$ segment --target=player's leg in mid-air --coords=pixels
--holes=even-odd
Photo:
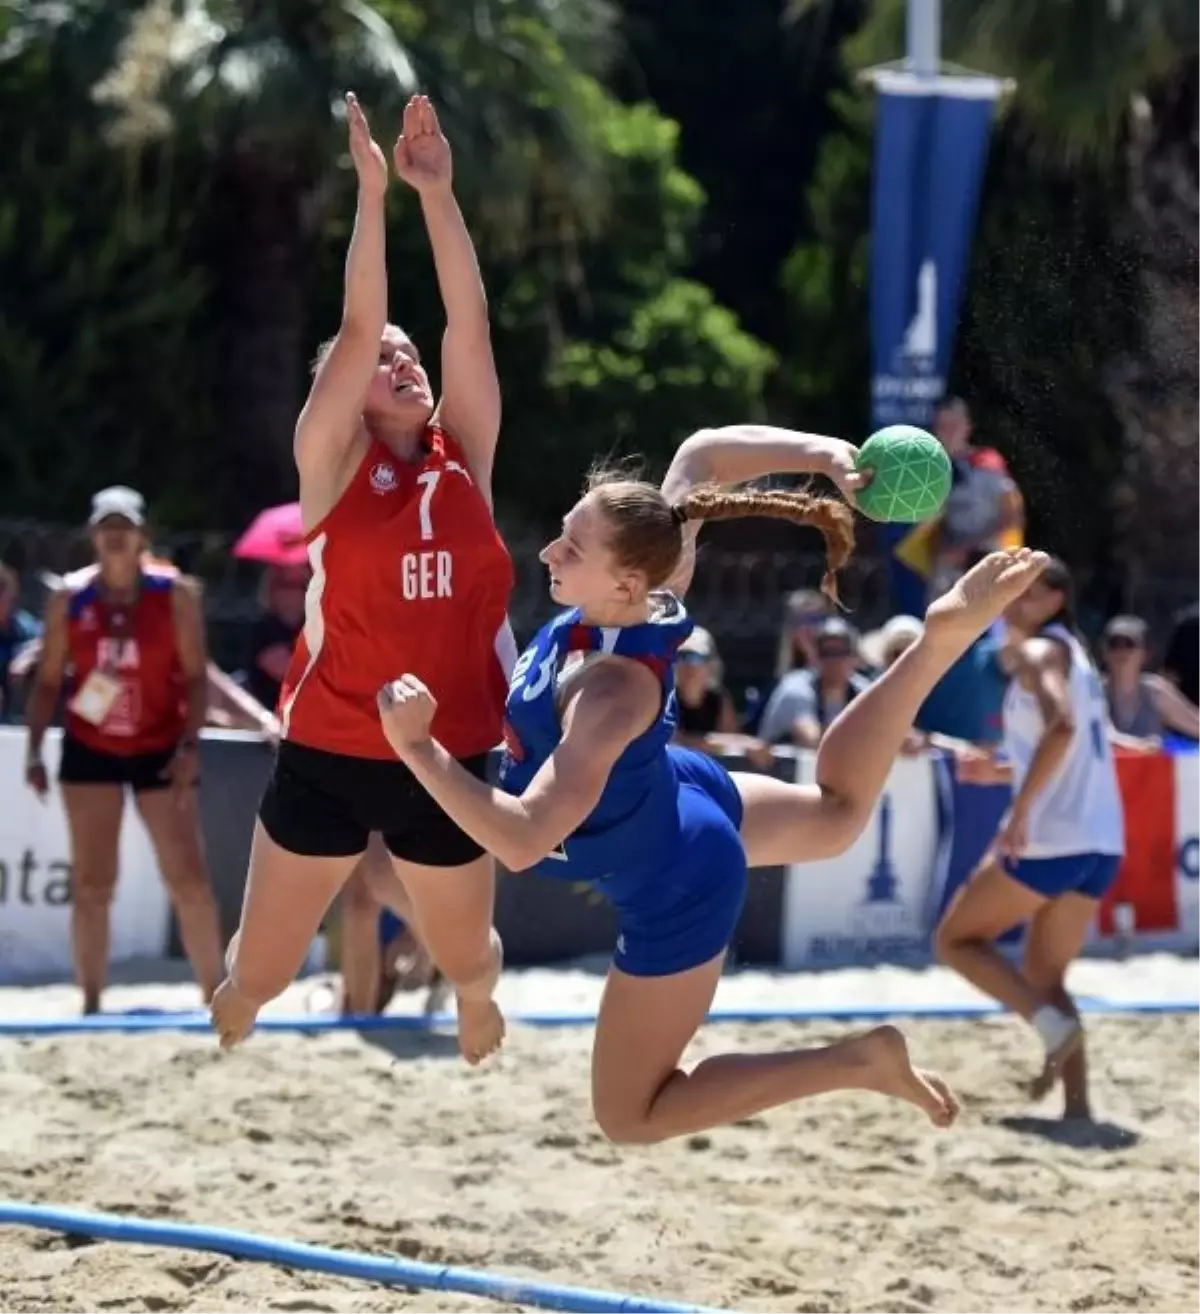
[[[600,1127],[615,1141],[655,1141],[735,1120],[810,1095],[844,1089],[868,1089],[905,1099],[921,1107],[937,1125],[950,1125],[958,1105],[941,1078],[912,1067],[902,1035],[885,1026],[821,1049],[757,1055],[724,1055],[705,1060],[688,1074],[678,1067],[682,1054],[709,1009],[741,905],[740,898],[720,898],[720,882],[713,880],[710,914],[690,927],[686,943],[662,946],[654,927],[645,928],[641,943],[626,925],[602,1003],[593,1056],[593,1102]],[[934,684],[999,613],[1035,579],[1046,563],[1043,554],[1024,552],[988,556],[930,607],[924,635],[878,682],[852,702],[829,729],[819,750],[816,785],[798,786],[760,776],[734,775],[739,803],[724,810],[739,813],[743,871],[738,876],[736,858],[719,852],[719,827],[696,825],[695,860],[723,863],[730,879],[744,879],[744,865],[789,865],[844,852],[867,824],[915,714]]]

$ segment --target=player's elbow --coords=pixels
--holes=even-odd
[[[672,462],[672,467],[685,476],[693,486],[713,481],[715,469],[714,454],[723,441],[727,444],[728,438],[723,440],[719,430],[704,429],[690,435],[679,445]]]
[[[528,834],[515,839],[510,844],[506,853],[496,855],[507,870],[515,874],[527,872],[553,853],[562,849],[563,837],[531,827]]]
[[[1077,727],[1073,717],[1067,712],[1056,712],[1046,717],[1043,732],[1042,743],[1065,747],[1069,746],[1077,731]]]
[[[506,847],[506,851],[495,855],[505,870],[511,874],[522,874],[530,870],[546,853],[536,853],[533,848],[527,844],[517,843]]]

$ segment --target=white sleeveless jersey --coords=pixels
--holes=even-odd
[[[1101,680],[1084,647],[1064,625],[1046,626],[1040,636],[1061,642],[1070,652],[1068,687],[1075,734],[1054,776],[1032,803],[1029,812],[1027,858],[1045,858],[1087,853],[1123,856],[1125,847],[1122,803],[1108,731],[1108,711]],[[1009,684],[1004,703],[1004,746],[1012,764],[1014,793],[1022,786],[1045,728],[1037,699],[1014,678]]]

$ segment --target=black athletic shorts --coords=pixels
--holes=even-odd
[[[166,789],[171,785],[167,770],[176,750],[175,746],[153,752],[125,755],[102,752],[87,745],[65,732],[61,744],[59,782],[63,784],[112,784],[128,786],[136,793]]]
[[[279,746],[276,761],[260,806],[259,819],[273,841],[288,852],[305,856],[352,856],[365,851],[370,832],[380,832],[389,851],[399,859],[434,867],[463,866],[485,851],[454,824],[400,760],[369,759],[323,751],[284,740]],[[460,761],[464,768],[480,780],[487,778],[488,753]]]

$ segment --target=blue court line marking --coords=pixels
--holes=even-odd
[[[708,1013],[708,1024],[805,1021],[878,1021],[892,1019],[967,1019],[1004,1014],[1003,1008],[987,1001],[941,1004],[872,1004],[822,1007],[718,1009]],[[169,1012],[134,1011],[75,1017],[52,1016],[22,1019],[0,1018],[0,1036],[45,1035],[103,1032],[204,1032],[211,1029],[208,1014],[194,1011]],[[454,1026],[454,1013],[441,1013],[428,1018],[422,1015],[267,1015],[257,1020],[256,1031],[318,1033],[329,1031],[375,1032],[400,1030],[426,1032]],[[1200,1012],[1200,1000],[1115,1001],[1082,996],[1076,1000],[1082,1012],[1093,1014],[1134,1015],[1186,1014]],[[580,1011],[508,1015],[509,1024],[548,1028],[594,1024],[596,1013]]]
[[[261,1236],[237,1230],[139,1219],[133,1217],[0,1200],[0,1225],[23,1226],[113,1241],[214,1252],[236,1258],[323,1272],[380,1284],[451,1292],[577,1314],[725,1314],[702,1306],[516,1278],[480,1270],[381,1257]]]

